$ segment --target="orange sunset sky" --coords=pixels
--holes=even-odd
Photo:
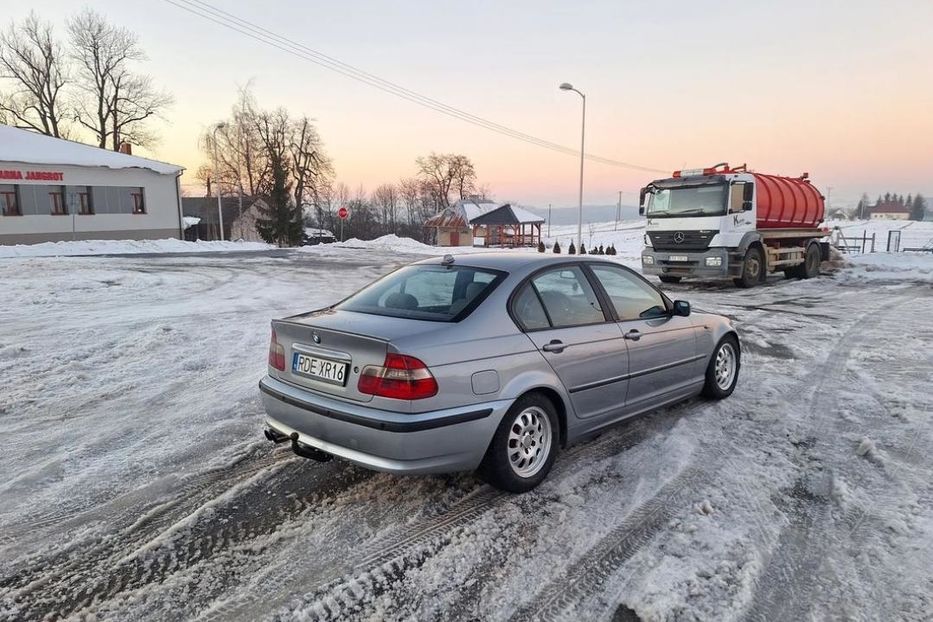
[[[581,99],[556,87],[567,80],[587,94],[587,152],[666,171],[727,161],[765,172],[796,174],[806,170],[820,189],[832,186],[833,205],[852,206],[862,192],[933,192],[933,3],[928,0],[785,2],[447,2],[373,2],[213,1],[214,6],[369,72],[466,111],[532,135],[578,149]],[[340,181],[367,189],[414,173],[414,158],[431,151],[464,153],[474,160],[481,182],[490,186],[496,199],[541,206],[576,203],[578,160],[508,138],[404,101],[205,20],[165,0],[102,0],[89,4],[112,21],[136,32],[150,60],[141,67],[175,97],[175,104],[155,126],[162,142],[141,154],[183,165],[192,172],[205,160],[198,150],[198,136],[228,112],[239,86],[251,80],[261,107],[281,107],[315,118]],[[638,188],[660,174],[587,162],[585,203],[615,203],[618,189],[629,193],[624,202],[632,204]],[[64,38],[64,18],[81,8],[77,2],[36,0],[30,3],[4,3],[5,21],[24,17],[30,9],[55,23]],[[182,180],[189,192],[200,192],[191,173]]]

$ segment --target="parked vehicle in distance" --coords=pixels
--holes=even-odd
[[[738,334],[725,317],[692,311],[687,301],[672,301],[636,272],[607,260],[501,253],[424,260],[399,269],[331,307],[272,322],[268,374],[260,383],[269,440],[290,443],[297,454],[322,461],[337,456],[375,470],[397,473],[429,473],[479,469],[480,476],[499,488],[517,492],[529,490],[546,478],[559,449],[629,417],[700,394],[722,399],[733,392],[741,365]]]
[[[645,241],[646,246],[642,253],[642,265],[644,274],[657,275],[664,283],[677,283],[684,277],[732,278],[738,287],[751,287],[764,281],[768,272],[782,271],[787,278],[811,278],[818,275],[821,262],[829,258],[828,230],[819,227],[824,217],[824,197],[810,182],[806,173],[797,178],[768,175],[747,171],[745,164],[734,169],[724,163],[705,169],[675,171],[672,177],[651,182],[641,192],[639,213],[647,216]]]

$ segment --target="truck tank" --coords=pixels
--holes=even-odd
[[[823,195],[809,182],[806,174],[799,178],[794,178],[752,173],[756,181],[757,191],[757,228],[762,229],[814,229],[823,221],[825,208]]]

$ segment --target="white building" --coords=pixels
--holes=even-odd
[[[178,166],[0,125],[0,244],[20,244],[79,239],[155,239],[184,237],[179,180],[183,168]]]

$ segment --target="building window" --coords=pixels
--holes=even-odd
[[[91,201],[91,196],[89,192],[78,193],[79,207],[79,213],[83,215],[91,215],[94,213],[93,208]]]
[[[68,211],[64,199],[64,193],[60,190],[54,192],[50,192],[49,195],[51,207],[51,215],[67,215]]]
[[[142,188],[138,188],[138,192],[131,193],[133,200],[133,214],[145,214],[146,210],[144,201]]]
[[[4,216],[17,216],[21,215],[19,204],[15,187],[13,186],[0,186],[0,213]]]

